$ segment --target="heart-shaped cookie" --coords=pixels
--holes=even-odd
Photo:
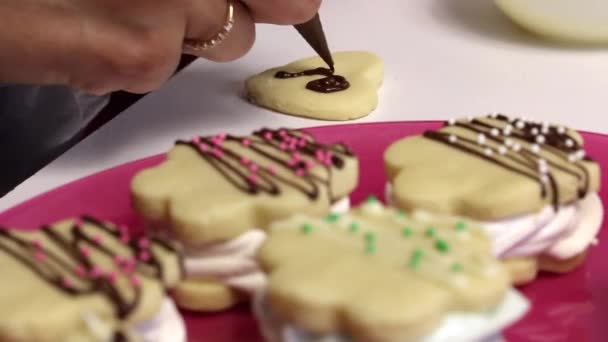
[[[315,75],[281,79],[275,78],[275,74],[280,71],[295,73],[322,67],[326,67],[321,58],[317,57],[303,59],[278,68],[274,68],[253,76],[246,80],[246,86],[247,96],[250,101],[260,106],[282,113],[324,120],[333,120],[337,121],[357,119],[370,114],[378,105],[378,91],[383,81],[384,67],[383,61],[377,56],[368,52],[352,51],[334,53],[333,57],[335,64],[335,75],[344,76],[350,85],[346,90],[327,93],[316,92],[307,88],[307,83],[313,80],[322,78],[324,76]]]

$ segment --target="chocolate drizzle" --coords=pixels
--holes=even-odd
[[[45,226],[40,229],[41,234],[39,239],[28,234],[21,234],[0,227],[0,249],[23,264],[49,284],[68,295],[77,296],[97,293],[107,298],[114,306],[118,317],[124,320],[137,306],[141,298],[141,285],[138,276],[153,277],[160,281],[164,280],[164,269],[162,263],[154,254],[151,249],[153,245],[178,255],[182,266],[183,262],[176,248],[167,242],[156,238],[132,239],[125,228],[113,228],[90,216],[84,216],[65,232],[61,232],[51,226]],[[117,264],[110,270],[101,270],[101,264],[96,263],[91,256],[94,250],[97,255],[105,255],[108,261]],[[124,248],[123,253],[111,249],[100,239],[111,239],[113,244],[118,244]],[[130,285],[126,291],[124,286],[119,288],[118,283]],[[116,332],[115,339],[120,340],[122,334]],[[117,260],[125,260],[122,264]],[[124,256],[127,251],[129,256]]]
[[[239,137],[228,135],[220,135],[212,137],[197,137],[189,141],[177,141],[176,145],[185,145],[193,148],[229,182],[237,188],[251,195],[255,195],[262,192],[275,196],[282,194],[280,184],[284,184],[302,192],[311,200],[316,200],[319,196],[319,184],[326,187],[332,202],[338,199],[332,197],[330,184],[333,168],[342,169],[345,165],[344,158],[353,156],[352,152],[343,144],[326,145],[318,143],[309,135],[301,131],[283,129],[273,130],[265,128],[252,133],[252,137]],[[326,177],[310,170],[318,164],[326,170]],[[259,158],[249,159],[237,151],[244,148]],[[239,149],[226,146],[226,142],[231,142],[236,145],[240,145]],[[255,164],[258,159],[269,161],[264,165]]]
[[[592,161],[584,153],[579,143],[569,135],[566,129],[562,127],[558,127],[516,119],[511,120],[506,115],[489,115],[487,121],[476,118],[466,120],[446,122],[446,126],[458,127],[478,135],[478,141],[451,132],[437,131],[428,131],[423,134],[424,137],[447,145],[480,158],[535,181],[539,184],[541,196],[545,198],[551,195],[551,202],[555,210],[559,210],[560,200],[559,185],[551,170],[558,170],[576,178],[579,184],[578,193],[579,198],[583,198],[588,193],[590,185],[590,177],[588,169],[579,161],[583,160]],[[525,146],[521,146],[520,142],[526,142]],[[565,163],[557,162],[564,159]]]
[[[329,93],[341,91],[348,89],[350,87],[350,83],[342,76],[333,74],[335,70],[321,67],[314,69],[306,70],[301,72],[293,73],[283,71],[279,71],[275,74],[275,78],[282,79],[293,78],[305,76],[312,76],[316,75],[325,76],[325,77],[307,82],[306,88],[313,91],[321,93]]]

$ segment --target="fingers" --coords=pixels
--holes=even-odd
[[[307,21],[313,17],[318,11],[322,0],[241,0],[249,9],[255,21],[261,23],[267,23],[283,25],[290,25],[299,24]]]
[[[225,62],[233,60],[243,56],[251,49],[255,40],[255,23],[248,9],[238,1],[233,1],[234,15],[234,24],[232,29],[225,39],[216,46],[206,50],[196,51],[185,49],[184,52],[218,62]],[[186,32],[186,38],[205,41],[214,38],[226,23],[226,16],[228,8],[228,4],[227,0],[206,0],[206,1],[194,0],[194,8],[189,16],[188,25]]]

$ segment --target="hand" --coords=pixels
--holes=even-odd
[[[0,83],[58,84],[67,85],[95,94],[103,94],[118,90],[142,93],[156,89],[172,75],[183,51],[183,41],[187,38],[205,40],[216,35],[224,24],[228,5],[226,0],[4,0],[0,4],[0,18],[3,28],[0,32]],[[289,25],[305,22],[316,14],[322,0],[234,0],[235,25],[228,37],[217,47],[193,53],[200,57],[219,62],[231,61],[242,56],[249,51],[255,39],[255,22]]]

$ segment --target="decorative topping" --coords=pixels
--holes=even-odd
[[[464,268],[463,268],[462,264],[458,263],[454,263],[453,265],[452,263],[451,269],[452,271],[457,272],[462,272]]]
[[[435,248],[442,253],[448,253],[450,248],[448,243],[444,240],[443,240],[440,239],[435,242]]]
[[[325,77],[307,82],[306,88],[313,91],[321,93],[331,93],[345,90],[349,88],[350,84],[343,76],[335,75],[333,70],[325,68],[315,68],[317,69],[306,70],[301,72],[293,73],[283,71],[279,71],[275,74],[275,78],[282,79],[316,75],[325,76]]]
[[[340,214],[336,213],[331,213],[326,216],[326,220],[331,223],[336,222],[341,218]]]
[[[536,154],[540,153],[540,146],[536,144],[532,144],[530,148],[531,151]]]
[[[436,231],[434,227],[428,227],[425,231],[425,236],[431,238],[435,237],[436,233]]]
[[[418,268],[418,267],[421,262],[424,255],[424,251],[422,249],[418,248],[412,252],[409,263],[410,268],[414,269]]]
[[[573,145],[575,145],[573,140],[569,138],[567,139],[566,139],[565,143],[566,147],[571,148],[575,146]]]
[[[412,235],[413,231],[411,227],[404,227],[402,231],[402,235],[405,237],[410,237]]]
[[[262,129],[253,133],[251,137],[237,137],[225,134],[209,137],[198,137],[189,141],[177,141],[176,144],[190,146],[198,152],[202,158],[217,170],[229,182],[239,189],[253,195],[263,192],[273,196],[278,196],[281,192],[281,185],[289,186],[302,192],[312,200],[317,199],[320,192],[319,187],[329,187],[331,179],[331,172],[321,174],[317,172],[313,174],[307,172],[315,166],[315,159],[328,171],[334,168],[340,169],[344,167],[346,157],[351,157],[352,153],[342,144],[326,145],[315,142],[309,135],[302,131],[296,130],[288,130],[283,128],[278,130]],[[292,179],[281,172],[277,172],[285,170],[302,179]],[[214,146],[209,148],[201,149],[201,146]],[[247,149],[247,155],[242,154],[243,149]]]
[[[502,146],[502,145],[498,147],[498,150],[499,154],[504,155],[508,153],[508,148],[504,146]]]
[[[566,132],[566,128],[563,126],[558,126],[557,128],[557,132],[560,134],[565,134]],[[568,140],[570,140],[569,138]]]
[[[353,233],[357,232],[359,230],[360,224],[358,222],[354,221],[350,223],[349,227],[349,231]]]
[[[451,126],[455,124],[456,122],[457,121],[453,118],[452,118],[448,120],[447,123],[447,124]]]
[[[376,237],[374,233],[372,232],[365,232],[364,236],[366,243],[365,250],[366,248],[366,254],[372,254],[375,252],[376,248]]]
[[[477,139],[477,143],[480,145],[484,145],[486,142],[486,138],[485,134],[481,133],[479,135],[478,133]]]
[[[487,156],[492,156],[493,154],[493,150],[491,148],[488,148],[484,149],[484,154]]]
[[[458,221],[455,225],[455,229],[460,232],[465,231],[467,229],[467,225],[466,222],[462,221]]]
[[[494,138],[495,137],[499,136],[500,132],[498,128],[494,128],[491,130],[491,134]]]
[[[538,135],[535,140],[537,144],[544,144],[546,140],[544,136],[542,135]]]
[[[301,229],[302,231],[302,233],[307,234],[311,233],[313,229],[312,224],[308,223],[304,223],[306,224],[303,224]]]
[[[366,203],[377,203],[378,201],[378,199],[373,195],[369,195],[366,199]]]
[[[451,134],[450,136],[449,134],[449,139],[448,137],[450,143],[456,143],[458,139],[456,135]]]

